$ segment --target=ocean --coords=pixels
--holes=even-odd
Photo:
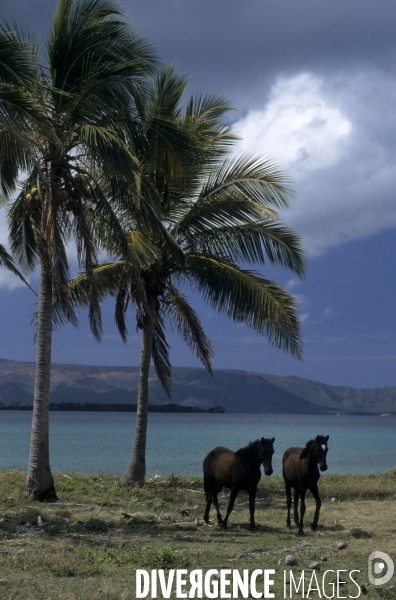
[[[319,434],[329,435],[328,472],[344,474],[384,472],[396,466],[396,418],[371,416],[338,416],[255,414],[180,414],[150,413],[147,446],[147,476],[198,476],[202,474],[202,462],[207,452],[219,444],[235,450],[260,437],[275,437],[275,452],[273,460],[274,474],[281,474],[281,461],[283,453],[289,446],[304,446],[307,441]],[[61,472],[100,473],[121,474],[127,465],[132,447],[135,418],[135,413],[59,412],[50,412],[50,436],[51,470]],[[0,411],[0,469],[14,468],[26,469],[28,459],[32,413],[21,411]]]

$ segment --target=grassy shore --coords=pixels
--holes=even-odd
[[[396,598],[396,576],[384,587],[368,585],[367,564],[368,554],[379,549],[396,559],[396,471],[380,475],[360,476],[325,475],[320,481],[320,490],[323,501],[318,531],[312,532],[309,527],[314,511],[313,497],[307,495],[306,534],[298,537],[296,529],[286,530],[286,510],[282,478],[278,477],[261,478],[257,500],[256,517],[259,531],[252,533],[248,530],[249,515],[246,494],[240,494],[227,531],[203,524],[204,498],[201,478],[164,478],[148,481],[144,488],[121,489],[116,476],[89,476],[56,473],[56,487],[60,502],[56,504],[41,504],[28,501],[23,494],[24,473],[19,471],[1,471],[0,477],[0,600],[16,599],[110,600],[135,598],[135,569],[239,569],[275,569],[275,598],[283,598],[283,574],[286,555],[291,554],[297,558],[297,565],[292,567],[296,579],[304,569],[309,578],[308,566],[314,561],[320,562],[319,578],[326,569],[349,571],[359,569],[356,579],[363,588],[362,598]],[[350,582],[340,587],[340,594],[345,597],[358,594],[355,584]],[[221,506],[225,507],[228,496],[227,492],[221,496]],[[347,548],[337,549],[338,542],[346,542]],[[315,591],[310,597],[320,598]]]

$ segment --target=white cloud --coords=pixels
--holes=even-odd
[[[313,306],[312,302],[306,295],[293,292],[295,288],[301,285],[301,280],[294,278],[289,279],[284,287],[286,291],[294,297],[298,304],[299,311],[302,311],[299,316],[301,324],[316,325],[320,324],[335,316],[335,310],[330,306],[326,306],[318,316],[312,316],[312,311],[317,312],[317,307]]]
[[[4,267],[0,267],[0,289],[5,289],[11,291],[17,288],[25,288],[26,286],[22,280],[18,277],[9,271]]]
[[[272,87],[269,100],[264,109],[250,111],[245,118],[238,122],[237,128],[242,134],[241,148],[246,152],[252,152],[264,155],[269,154],[278,161],[299,172],[309,172],[332,166],[338,162],[342,154],[342,144],[351,132],[352,127],[350,122],[337,106],[330,105],[321,94],[322,81],[308,73],[303,73],[290,78],[280,77]]]
[[[285,290],[290,293],[290,292],[298,286],[301,285],[301,280],[293,277],[294,278],[289,279],[284,287],[285,287]]]
[[[310,324],[314,324],[314,325],[322,323],[333,317],[336,314],[331,306],[327,306],[322,312],[319,316],[320,317],[310,320],[309,319]]]
[[[384,229],[396,227],[396,121],[394,117],[394,107],[396,103],[396,80],[374,71],[360,74],[343,73],[334,78],[321,79],[310,73],[301,73],[289,78],[279,77],[273,85],[268,100],[263,106],[253,109],[235,125],[242,138],[240,149],[261,156],[269,156],[284,166],[294,179],[298,197],[290,209],[281,216],[286,223],[294,227],[305,237],[312,255],[319,255],[334,246],[373,235]]]

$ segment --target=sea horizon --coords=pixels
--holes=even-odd
[[[220,445],[236,450],[261,437],[275,437],[274,474],[280,475],[282,455],[289,446],[304,446],[307,441],[319,434],[329,435],[328,473],[352,474],[359,473],[381,473],[396,467],[396,419],[369,415],[360,416],[260,414],[149,413],[147,448],[147,476],[198,476],[202,474],[202,462],[205,456],[213,447]],[[136,413],[96,412],[79,412],[50,412],[50,445],[51,469],[55,472],[121,474],[127,465],[132,447]],[[17,411],[2,411],[0,421],[0,469],[27,469],[32,412]]]

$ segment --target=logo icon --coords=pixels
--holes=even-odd
[[[392,577],[394,573],[394,564],[392,560],[389,555],[380,551],[376,551],[371,553],[368,559],[368,576],[370,583],[377,586],[386,584]]]

